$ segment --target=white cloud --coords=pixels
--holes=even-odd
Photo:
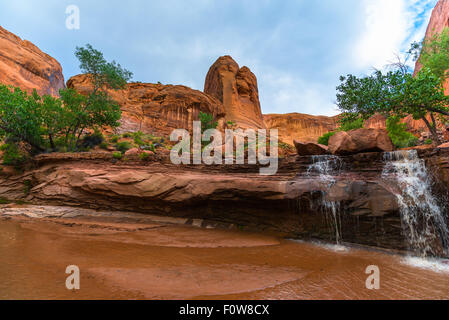
[[[364,69],[372,67],[381,68],[391,62],[395,55],[405,51],[412,41],[421,41],[424,36],[431,11],[430,9],[435,5],[436,0],[363,0],[365,7],[365,22],[364,30],[354,52],[354,60],[357,64],[359,68]]]

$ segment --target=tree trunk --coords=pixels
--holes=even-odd
[[[432,125],[424,115],[422,118],[429,130],[432,136],[432,139],[433,141],[436,145],[437,146],[441,145],[441,140],[440,140],[438,135],[436,126],[436,122],[435,121],[435,125]],[[434,122],[434,119],[433,120]]]

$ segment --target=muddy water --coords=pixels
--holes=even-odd
[[[199,229],[183,226],[155,225],[143,227],[100,225],[24,219],[0,220],[0,299],[338,299],[449,299],[449,266],[440,262],[433,264],[422,260],[406,261],[402,256],[353,248],[332,247],[282,240],[272,237],[239,232]],[[81,271],[81,290],[72,293],[65,288],[65,270],[68,265],[77,265]],[[365,284],[367,276],[365,271],[368,265],[378,265],[381,272],[381,289],[376,291],[367,290]]]

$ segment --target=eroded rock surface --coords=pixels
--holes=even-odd
[[[318,143],[318,138],[326,133],[333,131],[338,127],[337,118],[338,117],[315,116],[297,113],[293,113],[289,114],[272,114],[264,115],[264,119],[267,129],[278,129],[279,135],[279,139],[282,141],[293,145],[295,140],[301,141],[305,143]]]
[[[175,129],[186,129],[191,130],[193,121],[198,120],[200,111],[202,112],[214,115],[219,123],[219,126],[223,126],[225,111],[221,102],[211,96],[184,86],[179,86],[142,83],[129,83],[124,90],[114,91],[109,92],[112,98],[120,104],[122,111],[122,117],[119,132],[132,132],[141,131],[145,133],[169,135]],[[91,83],[88,76],[84,75],[78,75],[68,80],[67,87],[76,89],[79,93],[86,93],[90,91],[91,87]]]
[[[244,128],[265,128],[259,98],[258,86],[256,77],[249,68],[245,67],[240,68],[238,64],[229,56],[223,56],[218,59],[211,67],[206,77],[204,92],[216,98],[223,104],[226,115],[226,120],[234,122],[237,125]]]
[[[36,204],[74,206],[99,210],[131,211],[151,215],[181,218],[191,220],[211,221],[218,225],[234,225],[246,227],[250,230],[271,231],[290,237],[305,239],[335,240],[335,231],[329,223],[327,203],[338,203],[343,241],[388,248],[407,249],[402,233],[401,224],[396,195],[384,184],[393,179],[381,175],[385,164],[382,153],[364,153],[351,156],[341,157],[341,171],[334,173],[335,182],[331,184],[319,174],[308,169],[314,160],[310,157],[290,157],[281,161],[278,174],[271,176],[260,176],[258,166],[177,166],[155,162],[144,165],[140,162],[119,163],[100,157],[89,159],[58,158],[56,162],[49,161],[48,156],[37,164],[37,168],[17,176],[1,174],[0,179],[0,197],[25,201]],[[440,148],[438,160],[431,165],[448,181],[448,150]],[[28,193],[24,193],[24,185],[29,185]],[[425,157],[437,158],[429,154]]]
[[[64,88],[64,78],[61,65],[55,59],[43,52],[31,42],[21,39],[12,33],[0,27],[0,83],[13,86],[18,87],[31,93],[35,88],[39,94],[59,95],[59,89]]]

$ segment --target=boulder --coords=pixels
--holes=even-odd
[[[126,156],[135,157],[133,156],[138,156],[140,154],[140,150],[137,148],[133,148],[131,149],[127,151],[126,151],[124,155]]]
[[[43,52],[31,42],[24,40],[0,27],[0,83],[17,87],[30,93],[35,89],[41,95],[47,94],[57,96],[60,89],[65,87],[63,74],[61,65],[55,59]]]
[[[226,120],[234,122],[238,126],[244,128],[265,128],[265,124],[263,119],[259,97],[258,86],[256,77],[249,68],[245,67],[240,68],[236,61],[230,56],[222,56],[211,67],[206,77],[204,92],[207,94],[216,98],[223,104],[226,115]]]
[[[449,142],[443,144],[437,147],[440,149],[444,149],[449,148]]]
[[[378,129],[359,129],[346,132],[339,132],[330,138],[329,143],[329,149],[332,154],[339,155],[345,155],[366,152],[389,152],[394,150],[394,146],[386,130]]]
[[[323,155],[329,154],[329,149],[327,146],[319,144],[311,143],[303,143],[296,140],[294,140],[294,144],[296,148],[298,155],[302,156]]]

